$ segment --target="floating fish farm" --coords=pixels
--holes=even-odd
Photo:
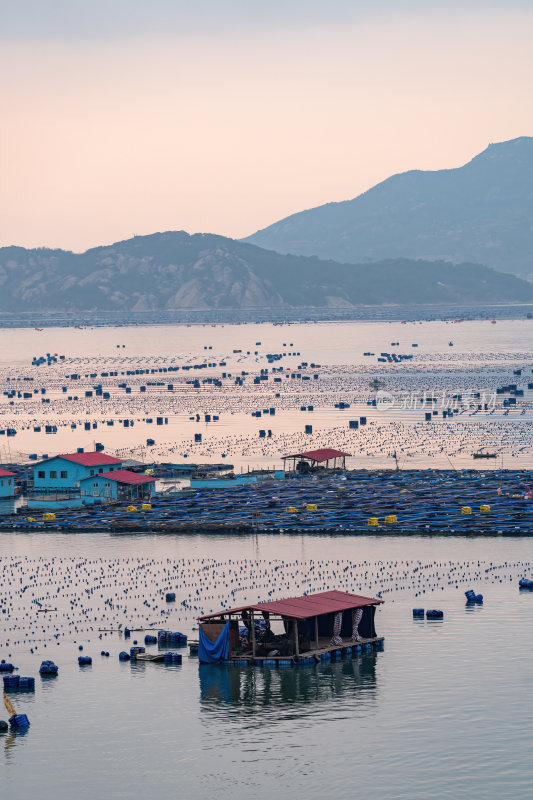
[[[493,471],[485,473],[476,471],[366,471],[358,470],[290,477],[280,481],[266,480],[257,484],[206,490],[155,499],[147,510],[122,504],[108,504],[97,507],[57,511],[53,520],[44,521],[41,514],[28,521],[27,514],[1,519],[0,529],[45,529],[72,531],[148,532],[198,532],[361,534],[492,534],[533,535],[533,502],[529,484],[532,479],[531,471]]]

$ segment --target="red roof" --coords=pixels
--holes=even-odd
[[[89,452],[68,454],[62,454],[56,457],[62,458],[87,467],[98,466],[109,464],[120,464],[122,461],[106,454],[100,452],[93,451]]]
[[[247,605],[236,608],[224,610],[214,614],[206,615],[198,619],[204,620],[231,614],[237,614],[244,610],[267,611],[271,613],[296,619],[305,619],[319,615],[372,605],[378,605],[384,601],[335,590],[276,601],[273,601]]]
[[[0,468],[0,477],[10,477],[15,475],[15,473],[5,470]]]
[[[141,475],[125,469],[120,469],[109,472],[101,473],[97,476],[92,477],[102,477],[122,483],[133,484],[143,484],[151,482],[155,482],[155,478],[152,476]]]
[[[296,458],[304,458],[313,460],[317,462],[321,462],[340,457],[350,456],[350,454],[330,448],[320,449],[282,457],[285,459]]]

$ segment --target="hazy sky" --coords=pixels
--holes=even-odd
[[[391,174],[413,168],[432,169],[460,166],[492,142],[533,134],[533,106],[531,99],[533,8],[530,0],[237,0],[0,0],[0,245],[51,246],[76,250],[158,230],[181,229],[241,237],[301,209],[355,196]]]

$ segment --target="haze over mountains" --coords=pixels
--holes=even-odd
[[[329,204],[288,217],[241,242],[212,234],[190,235],[180,230],[137,237],[77,254],[61,250],[0,247],[0,311],[139,311],[283,307],[342,307],[391,304],[533,302],[533,285],[509,273],[533,278],[533,138],[525,137],[490,146],[462,168],[432,172],[413,171],[393,176],[351,201]]]
[[[495,269],[533,279],[533,137],[521,137],[510,141],[493,144],[461,168],[436,171],[414,170],[392,176],[352,200],[328,204],[292,215],[243,240],[276,251],[353,263],[401,258],[483,263]]]
[[[81,254],[59,250],[0,247],[0,312],[73,310],[94,311],[147,311],[177,309],[204,309],[286,307],[338,307],[388,304],[478,302],[533,302],[533,285],[512,276],[501,274],[481,265],[391,259],[373,264],[342,264],[310,257],[284,255],[220,236],[205,234],[192,235],[179,231],[137,237],[108,246],[94,248]]]

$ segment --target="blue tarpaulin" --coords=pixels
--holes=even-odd
[[[215,642],[211,641],[204,632],[201,623],[199,626],[199,646],[198,653],[200,663],[216,663],[227,659],[229,650],[229,620],[224,626],[220,634]]]

